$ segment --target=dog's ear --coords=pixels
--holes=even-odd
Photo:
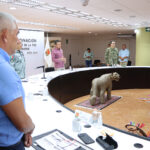
[[[113,77],[112,75],[113,79],[119,79],[120,77],[120,76],[117,72],[113,72]]]
[[[113,79],[113,73],[111,73],[110,78]]]
[[[112,75],[113,78],[116,74],[116,72],[113,72]]]

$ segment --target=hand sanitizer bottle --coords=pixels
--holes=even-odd
[[[80,132],[81,131],[81,127],[79,115],[79,111],[76,110],[75,112],[75,116],[72,122],[72,130],[75,132]]]

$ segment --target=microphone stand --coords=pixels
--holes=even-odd
[[[38,66],[37,69],[42,68],[43,68],[43,77],[40,79],[46,79],[45,74],[45,66]]]
[[[71,53],[69,56],[69,66],[70,70],[73,70],[71,62],[72,61],[71,57]]]

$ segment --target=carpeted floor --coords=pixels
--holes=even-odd
[[[104,123],[115,127],[123,130],[127,130],[124,126],[132,121],[136,124],[139,123],[143,123],[146,125],[142,128],[146,134],[149,130],[150,132],[150,89],[128,89],[126,90],[114,90],[112,91],[112,95],[117,95],[122,96],[122,98],[114,103],[103,109],[102,110],[103,121]],[[75,105],[89,98],[89,95],[72,100],[64,105],[66,106],[73,110],[78,109],[87,112],[91,113],[93,111],[88,109],[76,107]]]

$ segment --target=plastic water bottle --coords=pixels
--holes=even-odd
[[[72,71],[73,70],[72,66],[69,66],[69,70]]]
[[[102,118],[102,112],[101,111],[97,111],[96,108],[92,113],[92,124],[97,128],[102,128],[103,123]]]
[[[79,115],[79,113],[76,109],[75,114],[75,116],[72,122],[72,130],[75,132],[80,132],[81,131],[81,127]]]
[[[103,122],[102,116],[102,112],[100,110],[99,115],[98,124],[99,128],[102,128]]]

